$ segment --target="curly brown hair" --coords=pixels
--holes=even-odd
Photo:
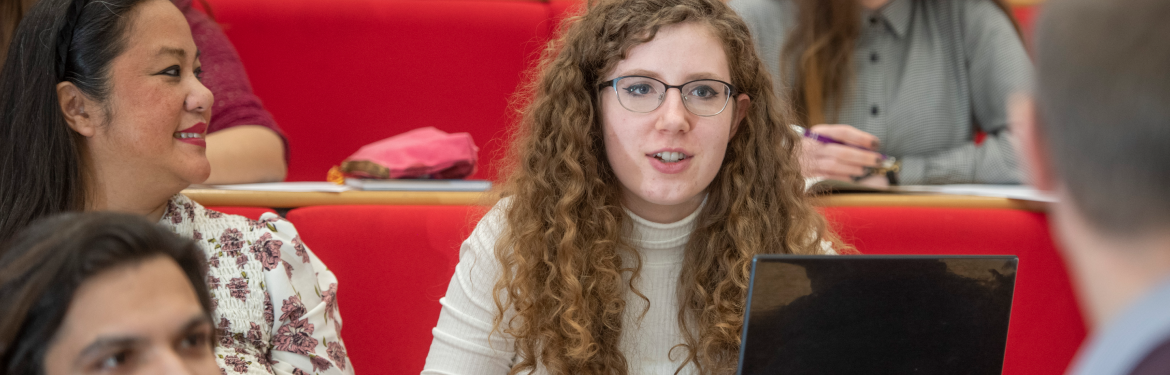
[[[661,27],[693,21],[708,26],[725,48],[733,85],[752,99],[747,115],[730,140],[722,167],[706,191],[708,195],[686,249],[677,291],[680,304],[677,320],[686,341],[677,347],[685,360],[679,370],[691,363],[702,373],[733,373],[737,362],[752,256],[769,253],[820,254],[822,240],[839,243],[806,197],[797,157],[798,135],[789,129],[791,109],[774,95],[772,80],[756,51],[746,24],[719,0],[601,0],[588,3],[581,14],[569,18],[562,24],[559,38],[548,44],[531,80],[518,97],[523,98],[502,177],[501,196],[510,197],[503,213],[506,225],[496,245],[495,255],[503,271],[493,290],[497,311],[492,333],[514,336],[519,359],[510,374],[532,371],[541,365],[553,374],[628,374],[628,362],[619,347],[627,289],[649,302],[634,286],[642,267],[638,255],[632,264],[624,264],[622,254],[637,254],[622,234],[630,220],[622,209],[620,184],[607,160],[600,121],[598,84],[632,47],[652,40]]]

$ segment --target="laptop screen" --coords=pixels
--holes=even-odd
[[[753,266],[743,341],[740,353],[740,374],[998,374],[1002,370],[1017,263],[1015,256],[800,256],[768,255],[756,257]]]

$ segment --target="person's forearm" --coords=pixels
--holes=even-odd
[[[282,181],[286,176],[287,168],[284,158],[284,145],[279,135],[264,126],[246,125],[229,128],[207,135],[207,157],[211,166],[211,173],[205,184],[224,184],[270,182]]]
[[[931,155],[915,155],[903,157],[901,170],[898,174],[900,184],[906,185],[929,184],[1019,184],[1023,179],[1011,142],[1011,135],[1006,130],[997,134],[988,136],[980,146],[971,143]]]

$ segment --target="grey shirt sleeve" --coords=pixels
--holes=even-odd
[[[977,183],[1016,184],[1024,180],[1013,145],[1014,139],[1008,129],[1006,103],[1012,93],[1026,90],[1033,78],[1033,68],[1020,37],[1007,16],[992,1],[965,1],[964,40],[968,58],[966,62],[970,79],[971,110],[974,122],[987,135],[981,145],[971,143],[933,154],[903,157],[902,183],[909,184],[928,183],[932,184],[973,182]]]
[[[863,34],[855,48],[856,78],[836,122],[851,125],[882,138],[882,152],[899,157],[904,162],[900,178],[904,184],[986,183],[1018,183],[1023,180],[1007,127],[1006,102],[1013,92],[1025,90],[1033,78],[1032,66],[1020,38],[1007,15],[991,0],[893,0],[882,12],[863,14]],[[796,22],[796,6],[791,0],[732,0],[729,4],[747,22],[757,49],[773,77],[777,94],[785,95],[785,85],[792,78],[781,75],[781,49]],[[979,146],[972,141],[972,133],[977,128],[988,135]],[[875,14],[883,23],[873,22]]]

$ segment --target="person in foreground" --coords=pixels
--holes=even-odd
[[[1170,2],[1159,0],[1065,0],[1046,3],[1036,33],[1037,85],[1034,99],[1022,97],[1013,102],[1013,125],[1021,146],[1020,152],[1037,188],[1052,192],[1059,200],[1050,207],[1051,224],[1066,257],[1092,332],[1068,373],[1077,375],[1166,374],[1170,366],[1170,189],[1170,68],[1170,25],[1164,18],[1170,11]]]
[[[746,25],[719,0],[611,0],[592,3],[582,16],[569,18],[560,38],[546,50],[514,136],[501,200],[485,217],[461,247],[460,260],[446,293],[424,374],[602,374],[727,373],[735,370],[752,257],[763,253],[832,254],[835,237],[804,195],[797,154],[800,138],[789,129],[789,108],[775,97],[767,70],[754,50]]]
[[[219,337],[215,360],[227,373],[352,373],[340,336],[340,319],[336,302],[337,279],[301,241],[294,227],[270,213],[256,221],[208,210],[179,193],[183,188],[206,179],[210,170],[203,143],[214,97],[199,81],[201,69],[198,52],[182,14],[171,2],[163,0],[39,0],[19,26],[0,76],[0,177],[0,244],[39,217],[70,211],[116,211],[142,215],[199,244],[210,267],[206,281],[212,296],[213,317]]]
[[[219,374],[213,351],[215,331],[211,318],[211,300],[205,283],[206,265],[202,252],[191,241],[182,239],[137,215],[114,213],[66,213],[42,220],[25,230],[8,246],[0,250],[0,300],[5,301],[0,307],[0,373],[12,375],[48,375],[112,373],[125,374],[177,374],[210,375]]]
[[[1006,104],[1010,94],[1024,88],[1032,80],[1033,68],[1005,0],[731,0],[731,4],[748,22],[778,87],[793,100],[799,116],[798,124],[810,126],[813,131],[861,148],[804,140],[805,175],[848,181],[881,164],[879,152],[897,157],[902,163],[895,180],[900,184],[1021,183],[1021,176],[1007,123]],[[859,181],[867,185],[884,185],[890,182],[884,175]],[[976,142],[977,130],[987,134],[981,143]]]

